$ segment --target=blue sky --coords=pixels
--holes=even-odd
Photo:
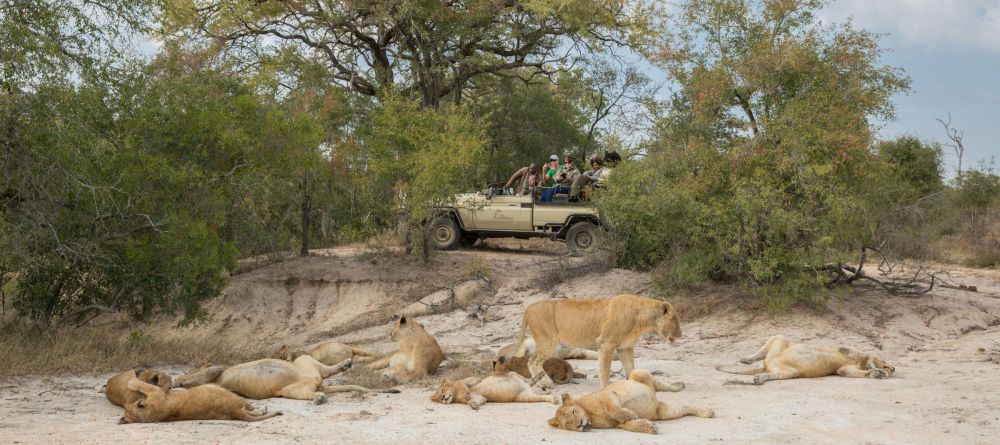
[[[889,50],[883,57],[884,63],[903,68],[913,81],[911,94],[897,97],[897,120],[887,124],[881,131],[881,137],[890,138],[904,134],[912,134],[927,140],[942,142],[947,140],[942,126],[935,119],[939,117],[946,120],[950,110],[954,126],[964,131],[965,151],[962,167],[966,169],[993,157],[1000,158],[1000,0],[835,0],[821,13],[824,21],[839,23],[851,18],[856,26],[885,35],[881,45]],[[953,174],[956,159],[952,150],[944,146],[948,177]]]

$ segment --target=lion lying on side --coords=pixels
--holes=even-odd
[[[574,347],[563,345],[559,345],[552,355],[553,358],[557,358],[565,360],[571,359],[594,360],[598,360],[598,352],[583,348]],[[517,356],[519,344],[515,342],[504,346],[497,352],[496,358],[504,357],[509,358]],[[524,340],[524,352],[523,357],[529,358],[535,355],[536,349],[536,344],[533,338],[529,337]],[[617,359],[617,353],[615,358]]]
[[[351,358],[356,364],[358,361],[357,357],[371,357],[377,355],[374,352],[333,341],[325,341],[308,350],[291,351],[286,345],[282,345],[278,351],[269,358],[280,359],[288,361],[293,361],[303,355],[308,355],[325,365],[331,366],[342,362]]]
[[[724,372],[754,376],[754,384],[762,384],[770,380],[823,377],[834,374],[847,377],[884,379],[894,374],[894,368],[875,355],[865,354],[842,347],[836,348],[811,346],[803,343],[791,343],[785,336],[778,335],[770,338],[762,348],[754,355],[740,360],[742,364],[750,364],[760,360],[764,361],[763,367],[751,368],[737,368],[721,366],[716,368]]]
[[[281,412],[266,414],[266,408],[255,409],[250,403],[237,395],[219,386],[211,384],[198,386],[185,391],[170,391],[144,382],[138,379],[130,379],[127,384],[127,389],[136,393],[136,399],[125,406],[124,414],[118,423],[143,423],[191,420],[229,420],[258,421],[270,418],[281,414]]]
[[[525,311],[519,335],[517,356],[524,356],[526,351],[525,339],[526,331],[529,327],[536,344],[536,354],[529,362],[529,370],[536,376],[543,371],[542,364],[562,345],[589,348],[598,347],[600,386],[605,387],[610,383],[610,368],[613,355],[617,350],[626,376],[634,369],[634,346],[643,334],[654,332],[672,342],[681,335],[677,311],[670,303],[634,295],[623,294],[612,298],[544,300],[529,305]],[[544,386],[551,386],[551,380],[543,376]]]
[[[175,379],[174,386],[187,388],[213,383],[242,396],[257,399],[276,397],[304,400],[311,400],[317,404],[325,403],[327,399],[326,393],[349,391],[374,392],[370,389],[353,385],[323,385],[323,379],[350,368],[352,364],[350,358],[334,366],[327,366],[306,355],[298,358],[292,363],[276,359],[262,359],[229,367],[213,366]],[[383,392],[398,392],[393,389]]]
[[[675,408],[657,400],[655,393],[659,391],[675,391],[677,387],[658,382],[647,370],[635,369],[629,375],[628,380],[618,381],[598,391],[577,399],[565,393],[562,397],[562,405],[558,409],[554,418],[548,420],[549,425],[557,428],[580,432],[587,431],[591,428],[619,428],[629,431],[656,434],[658,430],[652,420],[669,420],[691,415],[708,418],[714,417],[714,412],[709,409],[684,406]]]
[[[556,384],[562,384],[569,383],[575,378],[586,378],[585,374],[574,372],[571,364],[565,360],[557,358],[549,358],[542,364],[544,373]],[[532,378],[528,365],[530,358],[522,357],[514,357],[508,358],[501,356],[492,362],[494,373],[499,376],[508,372],[514,372],[526,378]]]
[[[405,383],[421,378],[435,371],[438,366],[444,359],[444,353],[434,338],[426,332],[422,324],[403,316],[396,321],[390,333],[390,338],[400,344],[397,352],[368,365],[368,369],[379,369],[388,368],[382,373],[383,377],[391,380],[396,383]]]
[[[135,368],[137,369],[124,371],[110,378],[104,388],[105,395],[110,402],[118,406],[124,407],[133,401],[139,398],[139,394],[129,389],[128,385],[130,381],[137,379],[141,381],[163,389],[168,391],[172,386],[172,380],[170,376],[164,372],[147,370],[140,368]]]
[[[541,395],[533,392],[529,383],[525,378],[515,372],[509,372],[502,375],[492,375],[485,378],[472,377],[456,381],[446,377],[440,386],[431,397],[432,401],[445,404],[458,403],[468,404],[472,409],[477,410],[487,402],[501,403],[520,402],[547,402],[555,404],[559,403],[558,397],[550,395]]]

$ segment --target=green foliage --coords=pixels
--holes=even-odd
[[[824,2],[807,2],[710,0],[685,2],[658,58],[681,85],[666,118],[656,126],[658,139],[651,141],[648,155],[633,165],[624,165],[612,174],[607,191],[596,199],[616,234],[612,247],[621,265],[651,267],[660,263],[661,283],[668,286],[687,285],[711,279],[738,283],[776,310],[799,301],[816,301],[823,279],[821,265],[880,238],[877,206],[868,185],[886,173],[882,163],[870,151],[873,122],[892,116],[891,94],[904,90],[909,83],[896,69],[878,65],[879,47],[873,35],[844,26],[828,28],[817,24],[814,14]]]
[[[481,128],[467,109],[456,105],[445,105],[439,109],[421,108],[418,102],[394,95],[381,98],[380,105],[371,113],[371,125],[364,139],[372,155],[371,167],[372,179],[383,185],[382,190],[395,190],[397,198],[386,196],[382,203],[382,212],[391,212],[390,205],[404,205],[411,221],[418,222],[430,217],[434,203],[449,200],[454,193],[465,192],[475,188],[480,182],[486,138]]]
[[[408,0],[341,0],[329,2],[262,2],[255,0],[236,0],[197,2],[190,0],[165,1],[163,29],[173,34],[189,34],[231,47],[235,61],[255,68],[261,56],[267,58],[292,46],[307,57],[323,58],[329,70],[328,80],[363,95],[378,97],[398,91],[409,97],[419,97],[422,105],[434,107],[448,100],[460,102],[464,91],[478,78],[521,70],[530,78],[562,59],[567,47],[579,52],[597,52],[608,46],[627,44],[638,47],[645,43],[657,9],[643,1],[612,2],[593,0],[539,0],[498,2],[494,0],[470,0],[459,2]]]
[[[880,142],[877,147],[878,155],[892,166],[894,176],[907,185],[920,196],[924,196],[939,190],[943,187],[942,175],[943,171],[943,156],[941,148],[936,144],[926,143],[913,136],[904,136],[894,140]]]
[[[567,106],[558,98],[554,86],[545,84],[533,84],[527,85],[506,81],[496,87],[496,93],[489,96],[490,101],[478,106],[476,111],[489,125],[487,132],[489,140],[486,150],[484,181],[506,181],[512,173],[532,162],[542,165],[552,153],[561,156],[582,145],[585,136],[580,129],[582,117],[575,107]]]

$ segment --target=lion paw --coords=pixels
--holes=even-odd
[[[560,405],[561,403],[560,397],[554,396],[550,396],[549,401],[551,403],[556,405]]]
[[[634,425],[634,431],[652,434],[658,434],[658,430],[655,424],[651,421],[647,419],[637,419],[630,422]]]
[[[758,374],[753,376],[753,382],[755,385],[759,385],[763,384],[766,380],[763,378],[761,374]]]
[[[882,369],[876,368],[871,370],[870,377],[876,379],[884,379],[888,378],[889,374],[884,370]]]
[[[709,418],[714,418],[715,416],[714,410],[710,409],[701,409],[697,414],[698,417]]]
[[[313,404],[318,405],[324,404],[326,403],[328,399],[326,394],[319,394],[313,398]]]
[[[346,371],[352,368],[353,364],[353,360],[351,358],[347,358],[349,359],[346,359],[344,364],[340,369],[341,372]]]

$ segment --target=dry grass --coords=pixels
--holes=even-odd
[[[46,333],[35,327],[15,322],[0,325],[0,376],[43,375],[84,372],[111,372],[141,366],[172,364],[180,364],[196,366],[206,363],[237,363],[262,357],[264,352],[250,347],[239,345],[221,336],[187,332],[179,330],[163,336],[152,336],[139,329],[113,329],[107,326],[65,329],[53,334]]]

